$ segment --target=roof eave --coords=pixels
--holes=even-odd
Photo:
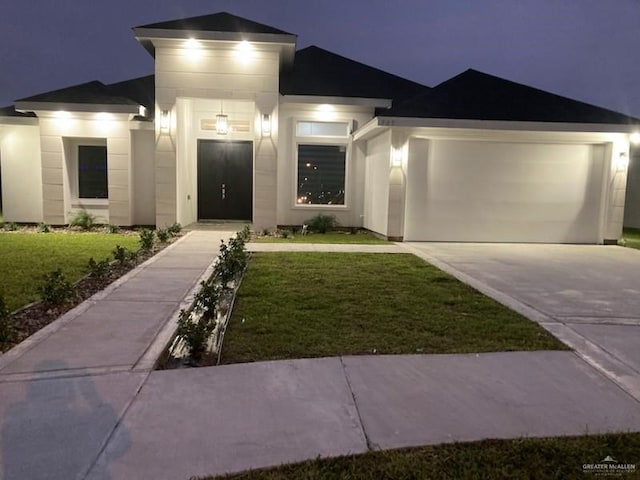
[[[376,108],[390,108],[392,104],[392,99],[375,98],[355,97],[325,96],[307,95],[284,94],[286,95],[281,95],[282,103],[298,103],[321,104],[331,104],[357,106]]]
[[[289,34],[256,33],[238,32],[224,32],[193,30],[169,29],[134,28],[133,30],[136,37],[139,41],[155,39],[186,39],[193,38],[197,40],[230,41],[248,41],[266,43],[291,43],[295,44],[297,40],[297,35]]]
[[[15,102],[16,111],[28,112],[43,111],[61,111],[80,112],[97,113],[101,112],[110,113],[137,114],[139,111],[139,105],[129,104],[120,104],[78,103],[54,102]]]
[[[380,127],[413,127],[468,128],[498,130],[539,131],[578,132],[632,133],[640,129],[640,124],[577,123],[563,122],[512,121],[496,120],[482,120],[435,118],[377,116],[376,119]]]

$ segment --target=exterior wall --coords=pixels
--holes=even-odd
[[[603,221],[604,226],[603,230],[604,232],[603,239],[609,243],[614,242],[622,236],[624,219],[625,201],[625,196],[627,184],[628,161],[627,161],[627,166],[622,167],[619,165],[621,156],[623,156],[628,160],[629,150],[629,142],[626,135],[620,135],[608,144],[605,155],[608,157],[608,174],[607,176],[608,184],[605,189],[606,203],[604,208],[605,214]]]
[[[281,103],[279,110],[279,136],[277,166],[277,184],[270,187],[277,195],[277,225],[300,225],[310,218],[318,214],[334,215],[341,226],[359,227],[363,225],[365,178],[365,155],[362,147],[353,142],[352,137],[331,139],[324,137],[316,143],[339,144],[345,142],[347,149],[345,185],[345,205],[296,205],[297,188],[296,181],[297,146],[296,121],[314,121],[347,122],[356,126],[363,125],[373,117],[373,109],[368,107],[339,105],[326,105],[295,103]]]
[[[132,224],[131,185],[131,144],[128,115],[113,115],[110,120],[97,120],[93,114],[74,114],[69,118],[55,118],[48,112],[36,112],[40,120],[40,143],[42,155],[42,189],[44,221],[50,224],[65,224],[77,209],[84,207],[91,212],[98,215],[102,221],[124,226]],[[90,143],[94,141],[104,141],[107,146],[108,184],[108,201],[77,199],[72,188],[75,172],[73,166],[73,147],[86,140]]]
[[[364,196],[364,227],[370,230],[386,236],[388,232],[389,194],[390,156],[392,141],[391,129],[367,141],[366,146],[366,182]]]
[[[248,57],[240,58],[237,50],[238,42],[203,42],[197,51],[180,48],[180,41],[175,41],[175,47],[156,47],[156,118],[161,119],[161,110],[171,111],[172,124],[170,133],[161,131],[160,122],[156,120],[156,223],[158,227],[178,221],[187,224],[197,219],[197,200],[194,195],[194,181],[198,138],[210,138],[227,139],[229,135],[219,136],[211,132],[202,132],[197,124],[199,105],[207,100],[222,100],[224,109],[232,124],[234,120],[231,109],[235,100],[253,102],[253,128],[250,140],[254,141],[254,224],[257,228],[275,226],[277,149],[277,128],[272,134],[271,141],[262,139],[258,126],[261,113],[272,115],[272,124],[277,125],[278,112],[277,103],[279,75],[279,46],[256,45]],[[214,110],[209,110],[209,115],[220,113],[217,102]]]
[[[43,193],[39,126],[7,125],[0,127],[0,167],[2,171],[2,205],[4,222],[43,222],[42,197]]]
[[[635,147],[630,154],[630,161],[628,170],[626,194],[624,217],[624,226],[632,228],[640,228],[640,147]]]
[[[132,133],[132,200],[133,206],[132,223],[135,225],[155,225],[156,218],[155,213],[155,135],[153,130],[134,130]]]

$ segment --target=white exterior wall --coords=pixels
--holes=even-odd
[[[624,227],[640,228],[640,147],[635,147],[630,154],[630,161],[628,171],[624,218]]]
[[[50,112],[36,112],[40,120],[40,143],[42,154],[42,183],[44,222],[56,225],[68,223],[69,219],[79,208],[84,207],[102,221],[125,226],[132,224],[131,183],[131,139],[127,114],[112,115],[113,120],[96,120],[94,114],[72,114],[71,118],[62,119],[53,117]],[[104,142],[107,148],[108,182],[108,200],[77,199],[74,186],[74,175],[77,175],[74,166],[75,147],[79,144],[89,144]]]
[[[42,185],[42,175],[39,125],[1,125],[0,130],[0,167],[2,171],[2,205],[4,222],[43,222]]]
[[[135,225],[155,225],[156,218],[155,213],[155,134],[153,130],[134,130],[132,133],[132,200],[133,206],[132,223]]]
[[[390,129],[371,139],[366,142],[366,182],[364,196],[364,227],[372,231],[386,236],[388,232],[389,197],[390,174],[391,170],[390,157],[392,142],[392,134]]]
[[[363,225],[365,174],[365,156],[362,147],[354,143],[351,136],[344,138],[335,138],[323,137],[316,139],[306,138],[303,143],[345,144],[347,148],[345,179],[345,205],[296,205],[297,189],[296,167],[297,161],[296,121],[344,122],[361,126],[373,117],[373,108],[357,106],[293,103],[281,103],[279,111],[279,128],[280,132],[278,147],[277,184],[272,187],[277,193],[277,225],[300,225],[317,214],[334,215],[341,226],[359,227]]]
[[[201,42],[201,48],[197,54],[179,48],[183,41],[175,41],[175,47],[156,48],[156,183],[156,225],[161,226],[178,221],[186,225],[197,220],[196,182],[197,178],[197,140],[201,138],[250,140],[254,142],[254,225],[258,228],[275,226],[276,196],[276,182],[277,128],[272,128],[272,136],[263,140],[258,126],[262,112],[272,115],[272,124],[277,125],[278,111],[279,47],[262,44],[255,45],[251,58],[242,60],[236,53],[237,42]],[[219,111],[220,99],[231,124],[235,120],[233,114],[240,110],[242,117],[246,115],[248,102],[253,127],[249,134],[220,136],[211,131],[202,131],[199,126],[199,118],[214,118]],[[161,132],[159,120],[163,109],[172,112],[172,127],[170,133]]]

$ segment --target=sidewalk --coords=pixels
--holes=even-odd
[[[234,232],[191,232],[153,258],[146,262],[10,351],[0,357],[0,417],[2,424],[0,447],[0,477],[4,480],[83,478],[146,379],[158,355],[159,336],[168,338],[174,316],[192,292],[218,252],[220,240],[228,237]],[[153,343],[157,351],[148,350]]]
[[[220,239],[229,237],[233,232],[194,231],[154,258],[0,359],[0,476],[3,480],[42,479],[186,479],[193,475],[217,474],[327,456],[454,441],[582,434],[599,432],[640,430],[640,404],[572,352],[517,352],[453,355],[355,356],[254,363],[185,370],[151,371],[159,348],[171,330],[175,312],[187,302],[218,250]],[[396,246],[319,245],[303,247],[313,251],[372,251],[371,247],[384,247],[384,252],[403,251]],[[248,244],[253,251],[273,244]],[[276,245],[301,251],[302,245]]]

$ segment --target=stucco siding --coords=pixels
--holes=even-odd
[[[365,228],[383,235],[387,235],[388,227],[389,185],[391,142],[391,131],[387,131],[367,141],[366,150],[366,180],[364,208],[364,224]]]
[[[42,176],[39,126],[3,126],[0,130],[0,167],[2,171],[2,204],[4,221],[11,222],[41,222],[43,218],[42,200],[44,192],[42,184]],[[46,194],[59,198],[59,191],[48,190]]]

